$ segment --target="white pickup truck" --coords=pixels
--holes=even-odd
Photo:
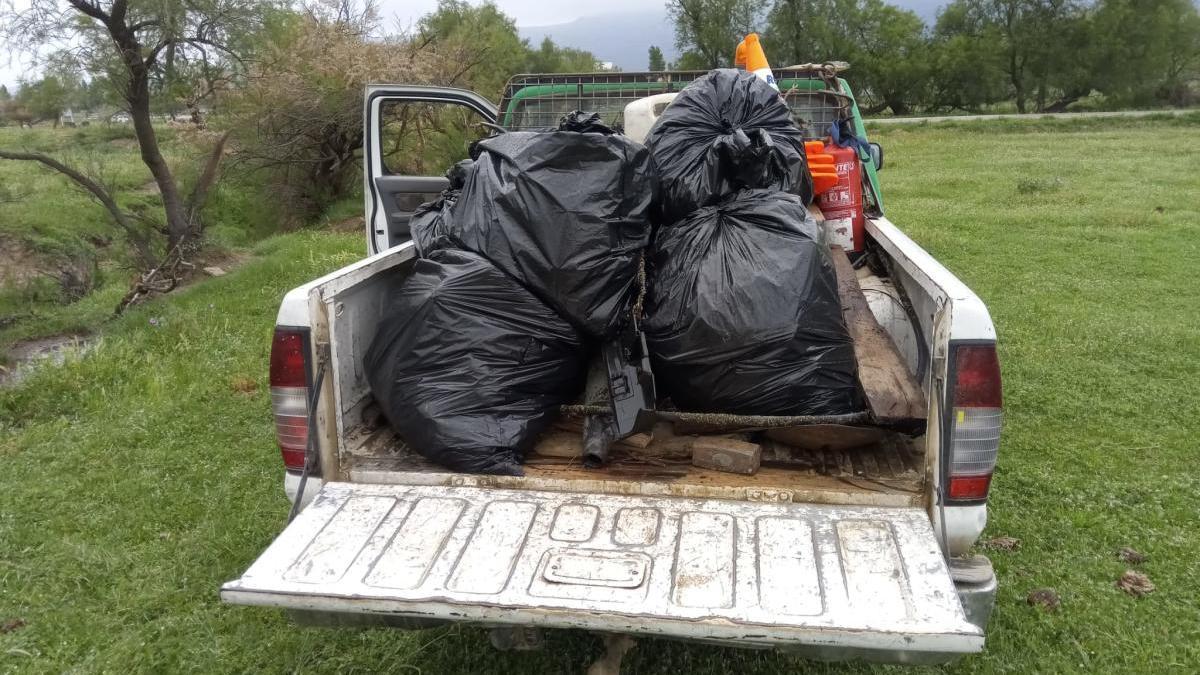
[[[387,136],[398,106],[455,106],[508,129],[550,126],[564,111],[597,110],[614,123],[635,99],[678,90],[698,73],[610,74],[516,77],[498,107],[470,91],[412,86],[371,86],[365,96],[364,186],[369,257],[287,292],[279,311],[270,362],[271,392],[288,497],[304,508],[241,577],[221,587],[225,602],[284,608],[299,621],[329,625],[389,625],[408,629],[452,621],[488,626],[498,646],[551,627],[802,651],[820,659],[866,659],[910,663],[944,662],[981,650],[997,584],[990,561],[969,551],[986,524],[988,490],[999,444],[1001,405],[995,331],[986,307],[972,291],[884,216],[876,176],[881,154],[861,152],[866,199],[865,262],[854,273],[874,316],[901,356],[928,413],[918,429],[872,436],[870,426],[825,425],[809,430],[809,443],[780,465],[768,461],[752,476],[695,468],[614,462],[595,470],[570,461],[529,459],[524,476],[467,475],[447,471],[415,455],[382,421],[365,379],[363,357],[390,295],[414,264],[406,225],[413,208],[445,188],[445,178],[391,174]],[[798,123],[824,132],[830,115],[842,115],[863,135],[862,122],[846,81],[797,69],[776,73]],[[769,430],[771,421],[752,417],[746,426]],[[851,443],[866,431],[875,444]]]

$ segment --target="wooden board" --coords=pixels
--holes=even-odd
[[[455,474],[424,459],[398,441],[377,457],[350,457],[343,465],[344,475],[353,481],[469,485],[483,487],[641,495],[891,506],[921,506],[924,496],[923,460],[915,449],[907,449],[908,455],[899,455],[894,448],[880,448],[873,463],[864,464],[865,453],[807,453],[778,448],[770,440],[772,465],[767,465],[767,446],[763,446],[763,464],[754,475],[735,474],[693,466],[688,458],[635,458],[617,450],[610,464],[600,469],[585,469],[577,458],[528,456],[523,477]]]
[[[853,340],[860,383],[870,411],[876,422],[893,427],[913,430],[922,427],[927,416],[926,397],[888,334],[875,318],[859,285],[855,270],[841,247],[832,247],[832,254],[837,274],[839,296],[848,330]]]

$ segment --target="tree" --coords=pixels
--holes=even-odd
[[[862,99],[868,114],[890,108],[896,114],[905,114],[924,98],[929,74],[924,23],[915,13],[886,4],[881,0],[777,0],[770,13],[768,34],[765,40],[772,62],[782,64],[836,61],[849,61],[855,74],[856,91]]]
[[[659,47],[651,45],[648,51],[648,70],[654,72],[663,71],[667,69],[663,53]]]
[[[12,97],[6,85],[0,84],[0,103],[11,101]]]
[[[939,12],[930,46],[930,58],[931,70],[929,102],[933,108],[947,110],[981,111],[982,106],[1004,100],[1008,95],[1007,79],[1003,66],[1002,36],[992,27],[983,25],[964,3],[952,3]]]
[[[60,79],[54,76],[48,76],[36,81],[23,83],[18,93],[17,102],[27,109],[33,117],[33,123],[51,119],[54,126],[58,126],[61,113],[68,105],[69,90]]]
[[[1092,15],[1090,31],[1094,53],[1092,61],[1097,75],[1096,88],[1120,104],[1141,105],[1158,101],[1186,105],[1188,78],[1195,75],[1200,61],[1200,17],[1195,6],[1188,0],[1101,0]]]
[[[1086,7],[1075,0],[956,0],[945,9],[965,13],[968,23],[995,36],[995,44],[1002,57],[1001,64],[1019,113],[1033,108],[1039,111],[1060,109],[1089,92],[1095,70],[1090,65],[1091,44],[1087,29]]]
[[[237,164],[270,173],[273,193],[293,215],[309,217],[342,196],[361,178],[359,160],[363,142],[363,90],[369,83],[386,82],[471,86],[464,64],[477,62],[476,46],[455,36],[444,15],[426,24],[429,31],[449,30],[449,42],[428,39],[430,34],[385,38],[372,37],[377,20],[373,12],[356,13],[309,11],[302,14],[285,14],[273,19],[267,29],[273,34],[272,44],[260,55],[231,104],[238,123]],[[475,8],[453,5],[455,22],[470,22]],[[425,120],[414,117],[398,121],[415,135],[420,135]],[[482,77],[508,77],[508,72],[494,71]],[[517,54],[525,59],[524,47]]]
[[[537,50],[529,50],[529,57],[524,71],[534,73],[568,73],[591,72],[597,69],[597,58],[589,51],[557,46],[550,37],[546,35]]]
[[[439,0],[437,10],[420,18],[414,47],[419,51],[430,47],[436,52],[459,61],[458,72],[451,77],[451,83],[459,83],[490,96],[496,96],[512,74],[519,72],[528,61],[528,48],[517,32],[515,21],[504,14],[490,0],[474,7],[465,0]]]
[[[754,32],[763,19],[768,0],[668,0],[667,11],[675,23],[676,45],[681,52],[680,67],[708,69],[731,66],[734,52],[737,45],[746,34]]]
[[[218,59],[240,63],[245,56],[234,47],[241,43],[234,37],[245,33],[259,23],[263,4],[252,0],[163,0],[151,3],[123,0],[32,0],[27,10],[11,12],[0,21],[0,32],[10,44],[34,53],[57,47],[56,55],[69,56],[115,86],[131,118],[142,158],[154,179],[162,198],[168,255],[178,255],[184,244],[198,237],[201,223],[194,216],[201,205],[183,197],[173,171],[161,150],[151,116],[152,91],[164,81],[169,85],[179,63]],[[193,195],[207,194],[207,190],[193,190]]]

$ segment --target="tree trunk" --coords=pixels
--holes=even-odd
[[[1026,112],[1026,97],[1025,93],[1022,68],[1018,61],[1015,48],[1010,46],[1009,51],[1009,69],[1010,81],[1013,86],[1016,104],[1018,112],[1022,114]]]
[[[887,105],[895,116],[903,116],[909,114],[911,110],[907,103],[901,97],[892,97],[887,100]]]
[[[143,78],[140,85],[142,91],[129,96],[130,113],[143,161],[150,171],[159,189],[162,199],[167,223],[168,243],[167,250],[173,250],[187,239],[189,228],[182,201],[178,188],[170,168],[162,154],[157,142],[156,132],[153,127],[150,113],[148,86]]]
[[[183,202],[173,175],[158,145],[156,132],[153,126],[150,112],[149,67],[142,59],[140,45],[135,36],[123,26],[110,26],[110,31],[121,50],[129,75],[128,87],[125,92],[125,97],[130,107],[130,114],[143,161],[151,173],[160,192],[163,203],[168,235],[167,249],[169,253],[175,250],[187,240],[190,229]]]
[[[201,218],[201,213],[206,203],[211,190],[217,181],[221,162],[223,158],[225,146],[232,132],[227,130],[215,144],[186,204],[186,208],[193,235],[199,237],[203,232],[203,222]]]
[[[861,108],[861,114],[868,116],[872,116],[884,111],[889,107],[885,101]]]
[[[1065,112],[1070,105],[1079,100],[1082,97],[1078,95],[1064,95],[1064,96],[1048,106],[1044,108],[1043,112],[1050,113],[1056,113]]]

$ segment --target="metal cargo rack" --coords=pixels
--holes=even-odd
[[[605,122],[611,126],[623,127],[625,106],[635,100],[652,95],[679,91],[709,71],[668,71],[664,72],[627,72],[572,74],[526,74],[514,76],[506,85],[500,104],[502,126],[510,130],[536,130],[556,127],[561,116],[576,110],[600,113]],[[817,139],[827,135],[831,122],[850,119],[853,102],[838,76],[839,66],[822,63],[774,70],[782,94],[806,138]]]

